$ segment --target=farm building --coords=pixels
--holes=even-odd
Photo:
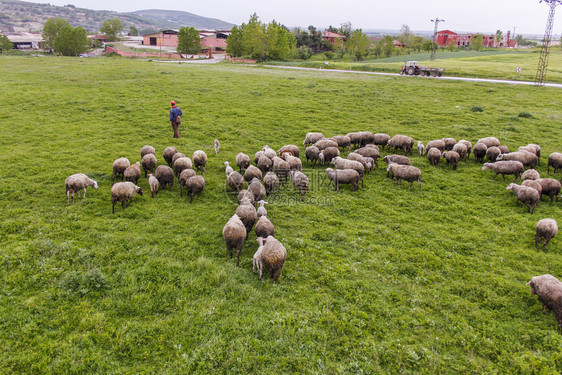
[[[16,32],[15,32],[11,32],[5,34],[8,39],[13,45],[13,49],[42,49],[43,38],[41,33]]]
[[[449,30],[442,30],[436,33],[436,43],[440,46],[448,46],[451,42],[458,47],[466,47],[471,45],[473,38],[480,34],[483,36],[483,47],[507,47],[516,48],[516,41],[510,38],[511,34],[509,30],[506,36],[502,36],[502,40],[498,43],[496,42],[494,34],[472,33],[465,33],[459,34]]]
[[[164,30],[157,33],[143,35],[143,45],[157,46],[170,47],[177,47],[178,43],[178,37],[179,31],[175,30]]]
[[[330,42],[333,45],[339,44],[343,43],[343,41],[345,37],[346,36],[327,31],[323,31],[321,37],[323,41],[326,40]]]
[[[211,49],[215,52],[225,51],[227,45],[226,41],[231,31],[225,30],[199,30],[199,34],[201,39],[201,43],[202,49]],[[178,38],[179,30],[164,30],[157,33],[143,35],[143,45],[170,47],[177,47],[178,43]]]

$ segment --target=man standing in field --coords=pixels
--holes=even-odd
[[[174,133],[173,138],[179,138],[179,126],[181,122],[182,110],[178,107],[176,105],[175,101],[171,101],[171,105],[172,107],[170,110],[170,120]]]

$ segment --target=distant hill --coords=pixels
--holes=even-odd
[[[191,13],[174,10],[146,10],[124,13],[109,11],[101,11],[79,8],[72,5],[56,6],[46,3],[41,4],[15,0],[0,0],[0,30],[5,32],[16,31],[36,32],[41,31],[44,24],[49,18],[58,17],[65,19],[74,27],[80,26],[86,29],[89,33],[97,33],[105,20],[118,18],[122,20],[126,32],[131,25],[136,27],[140,34],[152,32],[164,29],[178,29],[185,26],[192,26],[198,29],[230,29],[234,24],[216,19],[199,16]]]

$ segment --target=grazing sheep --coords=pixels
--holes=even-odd
[[[276,283],[282,270],[285,261],[287,256],[287,252],[284,246],[276,239],[271,235],[266,238],[261,255],[262,263],[269,272],[271,277],[273,278],[273,283]],[[260,273],[260,281],[263,275]]]
[[[397,164],[406,165],[411,165],[411,163],[410,159],[406,156],[405,156],[393,154],[392,155],[388,155],[383,158],[383,162],[387,164],[391,163],[392,162]]]
[[[335,190],[339,190],[339,184],[351,184],[353,187],[353,191],[356,191],[360,188],[358,183],[360,179],[360,175],[356,170],[352,169],[341,169],[335,170],[331,168],[326,168],[326,174],[334,184]]]
[[[244,183],[245,182],[244,177],[239,173],[240,172],[234,171],[228,175],[227,180],[228,185],[234,190],[239,191],[243,189]]]
[[[271,159],[264,154],[259,158],[257,166],[262,173],[264,174],[271,170],[273,163],[272,159]]]
[[[332,137],[332,139],[337,142],[339,148],[340,146],[342,150],[342,152],[345,151],[346,146],[351,152],[351,138],[346,135],[337,135]]]
[[[475,160],[475,162],[484,162],[484,158],[486,155],[487,149],[488,147],[483,143],[476,143],[473,148],[473,152]]]
[[[258,220],[261,216],[267,216],[267,210],[266,210],[264,205],[269,203],[263,200],[261,200],[258,202],[259,206],[257,210],[257,216]]]
[[[259,158],[265,154],[263,150],[261,150],[255,153],[254,161],[254,164],[257,166]]]
[[[295,145],[285,145],[278,151],[279,155],[281,155],[286,152],[289,152],[294,156],[298,158],[300,155],[300,149]]]
[[[558,228],[556,220],[548,218],[538,220],[536,226],[535,247],[538,247],[539,241],[543,242],[544,240],[543,247],[543,251],[553,237],[554,238],[558,233]]]
[[[205,181],[203,177],[199,175],[197,175],[187,179],[186,184],[186,191],[190,198],[190,203],[194,202],[193,201],[193,197],[204,189],[205,185]]]
[[[236,163],[239,167],[240,174],[241,172],[242,174],[244,169],[245,170],[250,164],[250,157],[242,152],[241,152],[236,155]],[[263,151],[259,151],[262,153],[263,155]]]
[[[239,257],[243,247],[244,242],[247,236],[245,227],[243,223],[235,213],[225,225],[222,232],[227,248],[230,254],[231,260],[233,255],[233,250],[236,250],[237,260],[237,266],[239,266]]]
[[[501,153],[504,154],[510,153],[510,151],[508,147],[504,145],[500,145],[498,146],[497,146],[500,150]]]
[[[353,145],[354,148],[356,148],[360,146],[362,141],[362,137],[360,132],[351,132],[346,134],[346,136],[350,138],[350,144]]]
[[[514,181],[520,178],[521,174],[524,170],[523,164],[517,161],[500,161],[493,163],[485,163],[482,168],[482,170],[492,170],[495,174],[493,178],[495,180],[498,174],[501,174],[505,181],[505,175],[514,175]]]
[[[492,146],[493,147],[489,147],[486,151],[486,161],[490,163],[491,163],[495,162],[497,158],[501,153],[500,149],[498,147]]]
[[[471,142],[463,139],[458,142],[458,144],[462,144],[466,146],[467,150],[467,158],[469,158],[471,153],[472,147],[473,146]]]
[[[321,150],[318,156],[318,160],[320,166],[321,165],[323,166],[325,163],[325,157],[323,149],[322,152]]]
[[[258,273],[262,274],[262,269],[263,265],[261,257],[264,245],[263,242],[264,239],[258,236],[257,241],[259,245],[259,246],[256,252],[253,257],[253,273]]]
[[[549,174],[550,172],[550,167],[552,166],[554,170],[554,174],[562,169],[562,153],[556,152],[554,152],[549,155],[547,164],[548,172]]]
[[[288,163],[290,170],[302,170],[302,162],[299,158],[286,153],[284,156],[285,161]]]
[[[266,194],[266,190],[265,188],[257,178],[254,178],[251,182],[248,187],[248,190],[252,193],[254,197],[254,201],[256,202],[263,199],[264,198]]]
[[[114,207],[116,202],[118,201],[122,203],[122,208],[124,209],[131,203],[135,193],[142,195],[143,193],[142,188],[129,181],[124,182],[119,182],[113,185],[111,191],[112,213],[114,213]]]
[[[290,172],[291,168],[291,164],[281,158],[276,156],[272,159],[273,163],[273,172],[280,178],[282,182],[287,180],[289,172]],[[298,162],[294,161],[292,162],[295,164]],[[300,163],[300,159],[296,158],[297,159],[298,159]],[[301,169],[302,167],[302,162],[301,164]],[[310,146],[313,147],[315,146]]]
[[[506,190],[510,190],[514,192],[517,198],[516,204],[520,201],[528,207],[528,212],[533,213],[535,208],[539,203],[540,195],[537,190],[530,187],[515,184],[513,182],[507,186]]]
[[[277,156],[277,154],[272,148],[267,145],[265,145],[262,149],[262,150],[264,153],[264,155],[271,159],[276,156]]]
[[[375,137],[373,133],[368,131],[362,131],[360,132],[359,132],[361,139],[360,146],[365,146],[368,144],[374,144],[375,140]]]
[[[513,160],[520,161],[524,166],[528,166],[533,169],[534,169],[537,164],[538,159],[536,155],[532,153],[525,151],[516,151],[518,152],[513,152],[506,154],[499,154],[496,160],[500,161],[503,160]]]
[[[539,172],[534,169],[527,169],[522,175],[522,179],[523,181],[528,180],[535,180],[540,178],[540,176]]]
[[[457,142],[454,138],[442,138],[445,144],[445,150],[450,151],[452,150],[454,146]]]
[[[556,196],[556,202],[558,202],[558,196],[560,193],[562,184],[558,180],[550,178],[540,178],[534,181],[538,182],[542,187],[542,194],[550,197],[551,204]]]
[[[91,179],[82,173],[77,173],[79,174],[74,174],[68,177],[65,181],[66,193],[67,201],[67,205],[69,205],[69,195],[72,194],[72,203],[74,203],[74,196],[77,191],[79,196],[80,198],[80,191],[83,190],[83,194],[82,198],[85,198],[86,194],[86,189],[88,186],[92,186],[96,189],[98,189],[98,185],[97,182]]]
[[[151,173],[149,174],[148,175],[148,180],[151,192],[152,198],[158,193],[159,183],[158,179]]]
[[[135,162],[137,163],[133,164],[126,169],[123,173],[124,176],[126,181],[132,182],[136,184],[141,175],[140,162]]]
[[[167,147],[163,152],[163,157],[164,159],[170,167],[174,164],[172,164],[172,159],[174,155],[174,154],[178,153],[178,151],[175,147],[171,146],[169,147]]]
[[[387,149],[394,148],[394,153],[396,153],[397,148],[401,148],[404,152],[405,156],[407,156],[408,152],[411,156],[412,152],[412,148],[414,143],[414,139],[408,136],[404,135],[396,135],[390,139],[387,144]]]
[[[325,162],[333,162],[333,159],[340,156],[340,152],[338,148],[336,147],[328,147],[323,150],[323,154]]]
[[[535,148],[535,153],[537,156],[539,160],[539,164],[540,166],[541,149],[539,145],[535,144],[528,144],[527,147],[531,147]]]
[[[149,171],[153,174],[157,164],[157,160],[154,154],[150,153],[143,156],[141,161],[143,169],[145,173],[145,178],[146,178]]]
[[[149,145],[146,145],[142,147],[140,151],[141,159],[146,155],[148,154],[152,154],[155,155],[155,148]]]
[[[344,159],[340,157],[337,157],[333,159],[333,163],[336,169],[353,169],[357,171],[359,173],[362,186],[363,188],[364,184],[364,165],[357,161]]]
[[[315,165],[315,164],[319,162],[319,158],[320,150],[315,146],[310,146],[305,149],[305,156],[308,163],[309,161],[314,169]]]
[[[176,159],[174,163],[173,164],[173,169],[175,173],[175,174],[178,178],[179,176],[183,170],[188,169],[192,169],[193,165],[193,164],[190,158],[186,157],[181,157],[177,159]]]
[[[432,140],[428,142],[425,148],[426,152],[429,152],[429,149],[434,148],[435,148],[442,152],[443,151],[445,150],[445,141],[441,139],[437,140]]]
[[[225,166],[225,170],[226,176],[227,177],[234,171],[232,167],[230,165],[228,161],[226,161],[224,162]]]
[[[562,330],[562,282],[550,274],[541,275],[533,277],[527,284],[531,289],[531,294],[537,295],[538,299],[543,305],[543,313],[545,312],[545,308],[548,308],[554,312],[558,325]]]
[[[305,147],[315,143],[320,140],[324,138],[324,136],[322,133],[316,132],[310,132],[306,134],[303,144]]]
[[[241,189],[237,197],[238,203],[240,205],[243,199],[247,198],[253,206],[255,202],[253,194],[248,190],[247,189],[243,189],[242,191]]]
[[[401,181],[404,180],[410,182],[410,189],[414,181],[418,181],[419,188],[421,191],[421,170],[415,167],[407,165],[402,165],[391,162],[388,166],[387,170],[393,177],[396,182],[401,184]]]
[[[542,194],[542,185],[538,182],[535,180],[524,180],[521,185],[533,188],[538,191],[539,194]]]
[[[182,171],[179,176],[180,188],[180,196],[183,196],[183,187],[188,185],[187,184],[187,180],[191,178],[192,177],[196,176],[196,172],[192,169],[188,168]]]
[[[205,168],[207,161],[207,156],[205,152],[201,150],[198,150],[193,153],[192,159],[193,157],[193,164],[196,169],[201,171],[203,173],[205,172]]]
[[[500,145],[500,141],[495,137],[486,137],[478,140],[477,143],[483,143],[487,148],[495,146],[496,147],[498,147]]]
[[[307,191],[308,193],[309,184],[309,180],[307,176],[303,173],[302,172],[297,170],[290,171],[290,175],[294,188],[299,191],[301,196],[301,200],[304,200],[304,195]]]
[[[452,151],[454,151],[458,153],[461,159],[462,159],[465,161],[467,160],[468,156],[468,150],[465,144],[460,142],[454,145]]]
[[[373,168],[375,163],[374,159],[365,157],[355,152],[352,152],[348,154],[347,158],[348,160],[352,160],[360,162],[364,167],[368,174],[372,167]]]
[[[186,157],[185,154],[184,154],[180,152],[176,152],[172,157],[171,165],[170,165],[173,169],[173,166],[178,159]]]
[[[438,165],[441,158],[441,152],[438,148],[434,147],[433,147],[428,150],[427,155],[431,165],[433,166],[437,166]]]
[[[419,156],[423,156],[425,153],[425,147],[422,142],[423,141],[417,141],[417,146],[418,154]]]
[[[220,141],[218,139],[214,139],[213,143],[213,147],[216,154],[218,154],[220,149]]]
[[[264,215],[259,218],[255,226],[255,232],[258,238],[266,238],[269,236],[274,236],[274,234],[275,230],[273,225],[269,219]]]
[[[273,193],[273,199],[275,199],[277,191],[279,184],[279,179],[276,174],[272,172],[268,172],[265,176],[263,180],[264,185],[266,189],[266,194],[271,195],[269,194]]]
[[[443,152],[443,157],[446,159],[447,163],[451,165],[453,170],[456,170],[458,163],[460,159],[460,155],[455,151],[447,151]]]
[[[323,150],[327,148],[328,147],[333,147],[337,149],[338,147],[338,143],[335,141],[331,139],[322,139],[315,143],[314,146],[316,146],[319,150]]]
[[[258,219],[256,210],[254,206],[248,198],[243,198],[235,212],[243,223],[246,230],[246,240],[249,234],[257,220]]]
[[[388,134],[382,133],[378,133],[374,134],[375,141],[374,142],[375,145],[378,145],[384,148],[387,144],[388,142],[391,138]]]
[[[115,177],[120,174],[121,176],[121,181],[125,180],[124,179],[124,173],[126,169],[130,166],[130,163],[128,159],[124,157],[115,160],[113,164],[113,183],[115,183]]]
[[[375,166],[379,167],[377,166],[377,160],[380,156],[380,152],[378,146],[374,145],[367,145],[367,146],[357,149],[354,152],[365,157],[369,157],[373,159],[375,162]]]
[[[262,171],[258,168],[252,165],[249,165],[245,171],[244,174],[244,178],[247,182],[251,182],[254,178],[258,178],[260,181],[262,178]]]
[[[161,165],[157,167],[155,172],[155,176],[158,180],[159,181],[161,186],[165,188],[167,187],[170,192],[174,182],[174,173],[172,169],[168,166],[164,165]]]

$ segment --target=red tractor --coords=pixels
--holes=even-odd
[[[404,74],[414,76],[412,75],[428,76],[432,75],[434,77],[441,76],[444,71],[444,68],[430,68],[426,66],[419,66],[417,61],[407,61],[405,66],[403,66],[399,73],[402,75]]]

